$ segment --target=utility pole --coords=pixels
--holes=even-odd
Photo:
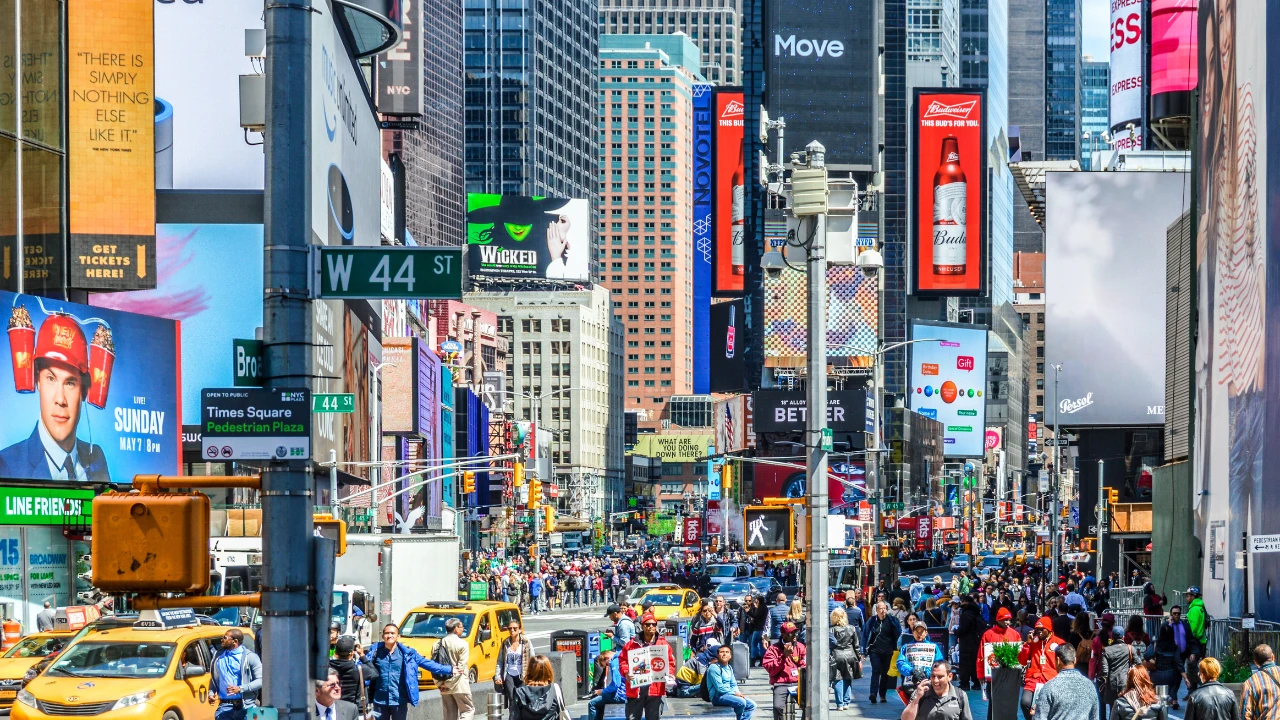
[[[1103,577],[1103,563],[1104,551],[1103,542],[1104,528],[1107,520],[1106,513],[1104,479],[1104,460],[1098,460],[1098,492],[1097,509],[1095,515],[1097,526],[1097,560],[1096,564],[1097,576],[1100,582]]]
[[[285,3],[269,3],[265,11],[267,92],[264,143],[265,188],[264,197],[264,384],[269,387],[311,388],[313,319],[309,288],[311,229],[310,156],[311,60],[311,0],[295,0]],[[276,709],[280,720],[305,720],[313,714],[314,694],[310,676],[314,649],[309,647],[314,580],[312,543],[314,502],[311,459],[268,462],[262,469],[263,548],[262,609],[264,619],[260,646],[264,668],[263,703]]]
[[[1051,366],[1054,371],[1054,469],[1051,489],[1052,493],[1051,516],[1049,526],[1051,534],[1051,558],[1052,578],[1055,583],[1060,574],[1060,567],[1062,550],[1061,537],[1062,520],[1061,515],[1061,443],[1063,436],[1059,423],[1059,377],[1062,364],[1055,364]],[[1100,560],[1098,564],[1098,582],[1102,580]]]

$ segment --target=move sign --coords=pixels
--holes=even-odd
[[[313,246],[314,296],[324,299],[462,299],[462,248],[436,247],[341,247]]]
[[[1255,553],[1261,553],[1280,552],[1280,535],[1258,535],[1250,537],[1250,552]]]

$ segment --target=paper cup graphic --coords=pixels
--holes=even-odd
[[[95,332],[90,346],[89,360],[90,385],[87,402],[99,408],[104,408],[107,401],[115,355],[114,350],[114,345],[110,329],[104,325],[100,325]]]
[[[27,393],[34,392],[35,388],[34,357],[35,329],[31,327],[10,327],[8,332],[14,380],[15,390],[20,393]]]

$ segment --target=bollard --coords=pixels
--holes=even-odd
[[[504,693],[500,693],[496,691],[489,694],[487,705],[487,720],[502,720],[503,714],[503,704],[505,697]]]

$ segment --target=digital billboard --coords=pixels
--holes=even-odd
[[[1157,120],[1172,116],[1188,116],[1192,113],[1190,93],[1196,89],[1198,76],[1196,59],[1198,43],[1196,17],[1196,3],[1183,0],[1151,0],[1151,13],[1149,26],[1150,46],[1150,64],[1151,120]]]
[[[712,229],[714,266],[713,271],[714,289],[717,295],[741,295],[744,287],[745,180],[744,175],[744,99],[741,89],[717,88],[713,91],[712,108],[714,142],[713,205],[713,218]]]
[[[735,392],[745,389],[745,303],[742,299],[714,304],[710,309],[711,319],[709,348],[711,377],[710,392]]]
[[[827,353],[829,360],[857,367],[871,367],[872,354],[878,343],[878,317],[879,297],[876,279],[868,276],[854,265],[832,265],[827,266]],[[778,275],[764,275],[764,343],[765,365],[769,367],[792,367],[804,365],[807,355],[807,286],[805,273],[784,268]]]
[[[0,372],[0,476],[7,479],[131,483],[135,474],[176,474],[181,458],[180,365],[178,328],[173,321],[38,297],[0,291],[0,317],[7,319]]]
[[[588,200],[530,196],[469,193],[467,215],[467,249],[469,273],[474,276],[562,280],[584,282],[590,279],[590,209]]]
[[[807,491],[807,476],[803,461],[778,460],[778,464],[755,463],[753,471],[753,497],[757,502],[772,498],[805,498]],[[830,466],[828,476],[828,501],[831,514],[841,514],[856,515],[858,503],[866,499],[865,464],[860,460],[851,462],[833,462]]]
[[[706,337],[710,331],[710,311],[712,288],[712,193],[713,157],[712,86],[708,84],[694,84],[691,90],[693,121],[692,185],[693,237],[692,271],[693,329],[694,337]],[[710,393],[710,353],[706,344],[698,343],[693,345],[693,391],[698,394]]]
[[[985,451],[986,407],[987,331],[984,327],[912,321],[911,340],[928,340],[911,344],[909,374],[909,408],[915,412],[943,424],[943,456],[949,458],[981,458]]]
[[[70,287],[91,290],[128,290],[155,287],[155,149],[153,0],[118,0],[106,4],[84,0],[67,3],[67,89],[69,261],[68,267]]]
[[[765,4],[765,106],[771,118],[785,118],[787,150],[799,150],[815,139],[826,147],[826,163],[837,168],[842,166],[871,169],[876,163],[875,115],[878,89],[876,18],[876,3],[872,0],[782,0]]]
[[[1190,177],[1183,173],[1052,173],[1046,173],[1046,287],[1056,288],[1046,299],[1045,367],[1062,366],[1057,373],[1057,397],[1046,391],[1045,420],[1069,427],[1157,425],[1164,424],[1166,265],[1167,226],[1182,214],[1190,197]]]
[[[1146,79],[1144,75],[1145,42],[1144,31],[1145,0],[1111,0],[1109,117],[1116,150],[1142,149],[1143,121],[1143,108],[1146,98]],[[1135,127],[1132,139],[1125,127],[1132,122]]]
[[[377,109],[384,114],[400,116],[419,116],[423,114],[424,95],[423,91],[424,75],[422,67],[423,41],[422,31],[423,3],[413,0],[397,3],[402,13],[401,23],[403,32],[401,43],[376,57]]]
[[[985,222],[986,172],[985,91],[937,90],[918,88],[915,92],[913,139],[915,232],[912,247],[914,290],[920,296],[981,296],[986,294],[986,243]]]

